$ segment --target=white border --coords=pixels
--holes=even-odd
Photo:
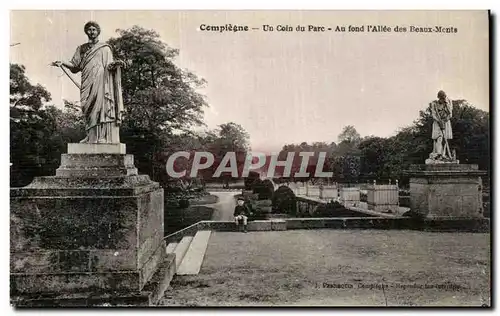
[[[183,0],[176,3],[149,0],[109,2],[92,0],[77,2],[47,0],[43,1],[33,1],[17,0],[5,6],[8,1],[3,1],[0,19],[2,26],[2,47],[1,51],[4,62],[0,64],[2,68],[2,80],[6,80],[2,85],[0,100],[7,103],[8,93],[7,84],[9,71],[7,62],[9,54],[9,10],[58,9],[87,10],[91,9],[100,10],[140,10],[148,10],[203,9],[218,10],[222,9],[231,10],[255,9],[262,10],[276,9],[313,10],[348,10],[353,9],[362,10],[373,9],[382,10],[386,9],[407,10],[416,9],[420,10],[427,9],[439,10],[444,9],[462,10],[467,9],[492,9],[493,13],[499,14],[498,1],[457,1],[449,2],[433,0],[407,1],[367,1],[352,0],[331,4],[324,0],[292,1],[286,1],[272,2],[268,0],[238,1],[203,1]],[[2,257],[0,270],[2,275],[1,284],[1,302],[8,314],[15,313],[9,303],[9,278],[8,274],[9,268],[8,252],[9,246],[9,177],[9,141],[8,137],[9,133],[8,107],[5,103],[0,109],[5,112],[2,118],[0,144],[3,153],[0,157],[1,200],[2,204],[1,212],[2,216],[1,221],[3,226],[1,230],[1,249]],[[201,313],[206,314],[218,313],[222,310],[190,310],[189,312],[195,314]],[[64,310],[62,311],[46,311],[47,314],[72,314],[73,310]],[[183,310],[165,310],[163,311],[173,315],[181,314]],[[376,310],[370,310],[369,312],[385,313],[390,312],[400,313],[402,311]],[[268,311],[249,311],[232,310],[228,312],[259,313]],[[495,27],[495,41],[498,41],[498,16]],[[152,312],[149,310],[130,310],[139,313]],[[122,313],[122,310],[110,310],[111,314]],[[498,81],[496,81],[493,91],[499,91]],[[500,190],[495,186],[494,196],[497,197]],[[495,121],[498,125],[498,111],[494,111],[495,115]],[[498,146],[499,139],[495,137],[494,149]],[[30,314],[38,314],[38,311],[23,313]],[[288,311],[275,311],[273,312],[288,313]],[[499,240],[494,240],[496,246]],[[89,312],[96,313],[95,309]],[[304,309],[298,312],[306,312]]]

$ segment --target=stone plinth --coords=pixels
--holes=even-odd
[[[112,144],[99,144],[77,143],[68,143],[68,154],[122,154],[126,154],[126,145],[122,143]]]
[[[103,178],[127,176],[136,176],[138,172],[134,165],[134,159],[133,155],[121,154],[61,154],[61,165],[56,171],[56,176],[61,177],[68,177]]]
[[[11,298],[14,305],[40,305],[49,306],[72,305],[83,306],[109,304],[125,304],[140,301],[144,304],[153,304],[161,296],[172,276],[171,265],[175,260],[167,257],[163,239],[164,229],[163,189],[145,175],[138,175],[133,163],[133,156],[122,154],[64,154],[56,176],[35,178],[27,187],[11,189],[10,233],[10,264]]]
[[[482,197],[481,176],[486,174],[486,172],[478,170],[478,166],[469,164],[433,164],[429,165],[412,165],[406,173],[410,178],[410,208],[413,213],[421,217],[436,218],[446,217],[457,218],[477,218],[483,217],[482,202]]]

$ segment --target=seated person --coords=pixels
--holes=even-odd
[[[245,202],[243,198],[238,198],[236,208],[235,206],[234,215],[233,213],[235,220],[237,226],[239,231],[242,228],[244,232],[247,232],[247,224],[249,212],[247,208],[244,204]],[[243,227],[240,226],[241,221]]]

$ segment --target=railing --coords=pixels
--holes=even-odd
[[[350,187],[346,188],[341,188],[340,191],[340,199],[346,206],[349,205],[359,205],[360,199],[360,189],[357,187]]]

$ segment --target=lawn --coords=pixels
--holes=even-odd
[[[460,233],[440,233],[393,230],[304,230],[238,233],[230,232],[213,232],[200,274],[196,276],[175,276],[161,304],[179,306],[255,306],[259,305],[344,306],[477,306],[490,303],[490,234]]]

